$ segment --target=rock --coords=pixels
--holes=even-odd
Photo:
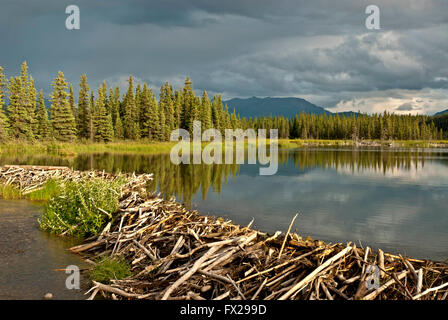
[[[44,295],[44,299],[47,300],[49,300],[53,299],[53,294],[51,293],[47,293]]]

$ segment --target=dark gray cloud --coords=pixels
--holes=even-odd
[[[396,108],[395,110],[402,111],[407,111],[420,110],[420,108],[416,106],[415,107],[412,103],[406,102],[408,103],[404,103]]]
[[[374,113],[383,109],[401,111],[402,105],[420,100],[413,112],[433,112],[448,104],[448,42],[444,40],[448,30],[448,0],[375,0],[381,11],[381,30],[371,31],[365,28],[365,9],[372,1],[358,0],[325,1],[285,0],[231,0],[221,1],[199,0],[133,0],[129,1],[107,0],[61,2],[46,0],[41,1],[3,0],[0,15],[0,62],[9,77],[18,72],[22,61],[26,59],[38,86],[48,94],[50,90],[49,82],[62,69],[69,81],[78,84],[80,75],[86,73],[93,88],[97,87],[104,78],[111,85],[125,86],[129,73],[157,88],[167,79],[179,87],[188,74],[193,80],[196,89],[222,94],[226,97],[269,96],[299,96],[333,110],[352,108]],[[65,7],[70,4],[79,5],[81,12],[81,29],[74,31],[65,30]]]

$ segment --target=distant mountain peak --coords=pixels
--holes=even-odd
[[[254,96],[250,98],[235,98],[228,100],[222,102],[228,105],[230,112],[234,109],[242,117],[250,118],[248,117],[275,116],[283,116],[291,119],[296,114],[300,114],[302,111],[307,113],[316,114],[330,114],[332,113],[321,107],[317,106],[310,102],[304,99],[292,97],[279,98],[273,97],[266,97],[262,98]]]
[[[447,115],[448,113],[448,109],[443,111],[435,113],[434,115],[436,116],[443,115]]]

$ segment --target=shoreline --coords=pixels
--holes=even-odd
[[[122,256],[131,266],[134,276],[108,284],[93,282],[91,299],[100,292],[110,299],[191,299],[195,300],[212,299],[338,299],[359,300],[382,299],[413,299],[446,298],[448,294],[448,265],[443,262],[409,258],[364,248],[357,248],[355,244],[327,243],[318,240],[304,239],[295,233],[278,233],[271,235],[246,227],[242,227],[222,218],[205,216],[174,201],[165,200],[146,192],[143,181],[149,176],[134,176],[134,180],[120,196],[119,208],[100,234],[83,244],[70,249],[85,259],[92,260],[103,255]],[[366,280],[371,275],[366,271],[373,266],[379,267],[379,287],[368,289]],[[26,170],[35,170],[39,167],[32,166]]]
[[[36,144],[20,141],[4,143],[0,144],[0,154],[20,154],[43,153],[51,155],[68,156],[68,157],[75,156],[79,154],[98,153],[121,153],[125,154],[129,153],[142,154],[169,154],[171,149],[178,142],[159,142],[137,141],[124,141],[126,140],[107,143],[73,142],[75,143],[49,142],[40,142]],[[370,140],[362,140],[358,141],[350,140],[303,139],[278,139],[278,149],[293,149],[307,147],[334,147],[343,146],[357,148],[371,147],[392,148],[431,148],[435,149],[442,148],[448,148],[448,140],[433,141],[415,140],[398,140],[392,141]],[[245,147],[250,143],[256,143],[245,141]],[[208,143],[203,142],[202,147],[206,146]],[[267,139],[267,147],[271,144]]]

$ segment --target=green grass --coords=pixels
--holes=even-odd
[[[112,217],[112,213],[118,209],[121,187],[126,181],[125,177],[120,176],[112,181],[99,178],[88,178],[78,181],[65,181],[59,185],[58,194],[50,199],[46,204],[44,212],[38,221],[42,230],[52,233],[77,236],[83,238],[98,234]]]
[[[175,142],[157,142],[135,141],[120,141],[108,143],[74,142],[75,143],[52,142],[37,142],[33,143],[17,141],[18,142],[9,142],[0,145],[0,154],[6,154],[11,155],[15,154],[20,155],[39,154],[43,154],[65,156],[74,156],[81,153],[100,153],[109,152],[132,153],[148,153],[152,154],[161,153],[169,153]]]
[[[23,198],[21,193],[19,189],[15,186],[11,185],[0,185],[0,197],[3,199],[8,200],[12,200],[19,199]]]
[[[305,146],[352,146],[354,141],[350,140],[339,140],[317,139],[279,139],[278,142],[279,148],[287,149],[304,147]]]
[[[43,188],[32,192],[27,195],[26,196],[27,199],[32,200],[45,201],[49,201],[50,199],[58,194],[60,190],[59,182],[53,179],[50,179],[44,184]]]
[[[52,142],[32,142],[17,141],[4,143],[0,145],[0,154],[15,155],[46,154],[70,157],[83,153],[103,153],[107,152],[114,153],[153,154],[165,154],[170,153],[171,149],[177,142],[156,142],[141,140],[137,141],[116,141],[108,143],[76,142],[72,143]],[[278,139],[279,148],[298,148],[306,146],[353,146],[353,140],[304,139]],[[405,147],[438,147],[448,145],[448,140],[438,140],[430,141],[414,140],[402,141],[394,140],[394,146]],[[389,141],[369,140],[385,145],[389,144]],[[209,144],[209,142],[202,142],[202,148]],[[269,146],[270,142],[268,139],[267,143]],[[246,140],[245,148],[248,144]],[[254,143],[254,141],[250,141],[249,143]]]
[[[17,186],[13,185],[0,185],[0,198],[7,200],[25,199],[41,201],[48,201],[59,192],[59,184],[56,180],[50,179],[44,184],[43,188],[24,195],[22,193]]]
[[[129,263],[123,259],[118,257],[104,257],[99,259],[97,263],[94,268],[90,272],[90,278],[95,281],[105,284],[110,284],[112,279],[118,280],[126,278],[132,275]]]

